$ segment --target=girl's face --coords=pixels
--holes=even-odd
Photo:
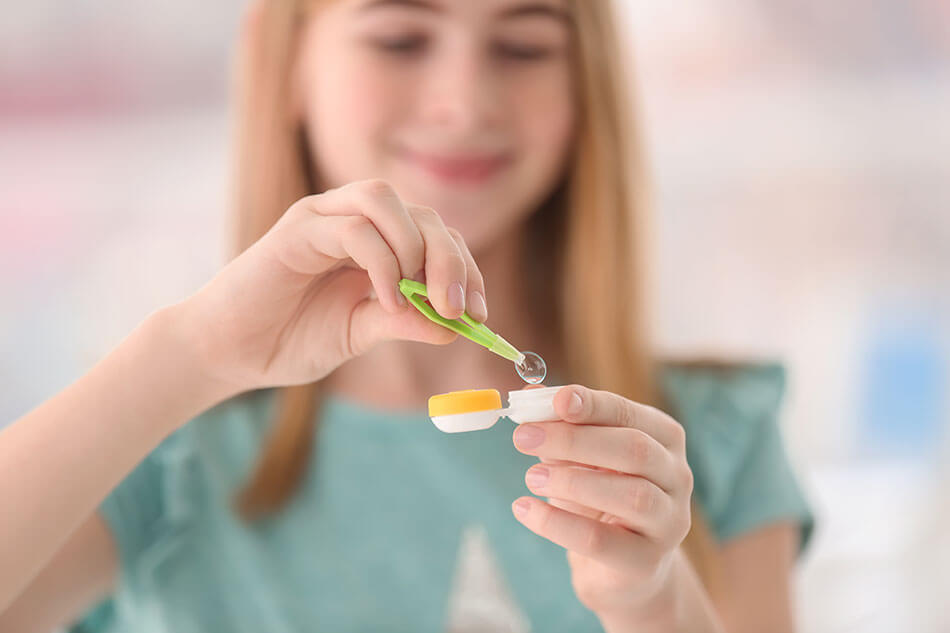
[[[318,9],[306,20],[296,74],[299,102],[320,184],[328,189],[359,179],[380,178],[389,181],[404,200],[436,208],[447,224],[458,229],[475,252],[489,244],[533,211],[549,194],[562,175],[571,140],[575,114],[572,93],[572,29],[565,0],[338,0]]]

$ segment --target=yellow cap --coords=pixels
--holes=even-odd
[[[428,401],[429,417],[474,412],[502,408],[500,393],[495,389],[473,389],[440,394],[431,396]]]

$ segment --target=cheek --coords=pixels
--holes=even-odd
[[[536,90],[517,101],[519,124],[526,154],[532,160],[534,168],[546,173],[559,170],[568,152],[575,120],[575,111],[570,83],[566,79],[552,82],[544,86],[539,86]]]
[[[307,92],[304,107],[304,120],[319,176],[325,188],[337,187],[352,181],[377,176],[382,163],[385,133],[393,119],[398,101],[389,80],[366,65],[359,64],[356,56],[345,56],[336,64],[323,64],[318,74],[304,78],[307,83]]]
[[[571,153],[576,114],[571,93],[571,83],[559,74],[556,78],[540,78],[530,81],[513,81],[506,86],[506,127],[517,140],[519,160],[516,168],[509,173],[499,186],[485,192],[485,198],[445,219],[448,223],[462,232],[473,251],[479,250],[498,238],[501,232],[526,219],[550,193],[562,176],[565,164]]]

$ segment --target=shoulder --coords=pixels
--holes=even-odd
[[[735,471],[760,434],[777,425],[779,413],[786,385],[786,372],[782,365],[775,363],[743,363],[729,364],[705,362],[665,364],[660,371],[659,381],[665,408],[683,425],[687,432],[687,448],[693,467],[714,467],[718,470]]]
[[[764,418],[778,412],[786,386],[786,371],[780,363],[772,362],[738,363],[720,363],[709,361],[666,363],[661,366],[659,373],[659,381],[663,396],[668,407],[679,415],[684,424],[699,423],[716,425],[725,422],[729,430],[734,431],[737,424],[751,425],[762,424]],[[716,414],[729,413],[725,420]]]
[[[181,469],[188,462],[198,460],[203,464],[212,465],[223,460],[232,462],[244,458],[249,451],[256,450],[261,436],[266,430],[274,402],[271,390],[261,390],[241,394],[221,402],[199,414],[170,435],[157,446],[135,470],[150,470],[154,476],[165,476]]]
[[[659,380],[665,407],[686,429],[688,458],[696,476],[696,491],[705,506],[718,506],[728,492],[729,485],[738,474],[758,437],[771,428],[777,427],[779,411],[786,384],[785,369],[779,363],[740,363],[730,364],[706,362],[666,364],[661,368]]]
[[[659,371],[659,382],[666,408],[686,428],[687,456],[695,478],[694,493],[721,542],[769,521],[789,519],[801,525],[803,546],[810,536],[813,520],[808,506],[786,452],[779,425],[780,410],[786,387],[786,371],[781,364],[773,362],[738,363],[693,362],[664,364]]]

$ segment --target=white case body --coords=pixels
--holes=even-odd
[[[553,420],[557,419],[553,404],[553,398],[561,386],[553,386],[543,388],[518,390],[508,392],[509,407],[474,412],[439,416],[434,416],[430,418],[437,428],[446,433],[464,432],[487,429],[494,425],[500,417],[506,416],[517,424]]]

